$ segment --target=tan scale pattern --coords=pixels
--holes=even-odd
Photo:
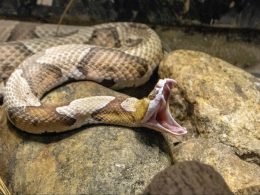
[[[39,38],[59,37],[63,37],[73,35],[78,33],[80,29],[85,28],[87,27],[85,27],[73,26],[59,25],[61,26],[54,25],[56,26],[49,24],[42,24],[44,25],[37,26],[34,32]]]
[[[54,132],[58,132],[70,130],[88,123],[105,123],[129,126],[138,126],[145,114],[150,100],[146,98],[141,100],[129,101],[124,97],[108,98],[104,96],[75,100],[65,105],[46,105],[39,103],[42,96],[51,89],[71,79],[80,80],[93,80],[101,83],[109,80],[113,88],[120,88],[132,86],[137,86],[147,81],[162,57],[162,48],[160,40],[156,33],[145,25],[129,23],[109,23],[79,30],[79,32],[65,38],[52,38],[40,39],[11,43],[15,47],[19,46],[23,57],[29,52],[28,56],[35,53],[36,54],[26,59],[10,77],[7,82],[4,101],[4,105],[10,120],[14,125],[23,130],[33,133]],[[90,42],[103,45],[99,46],[78,44],[62,45],[70,42],[82,43],[86,43]],[[22,95],[22,89],[26,89],[26,92]],[[128,107],[124,103],[133,104]],[[131,108],[131,111],[125,108]]]
[[[0,44],[0,64],[1,62],[0,69],[0,81],[6,80],[17,66],[24,60],[29,56],[33,54],[30,50],[27,50],[25,46],[21,43],[18,42],[14,43],[6,43]]]
[[[124,83],[124,87],[129,87],[134,86],[135,82],[143,77],[148,70],[149,64],[146,60],[133,56],[129,55],[117,50],[108,49],[104,48],[92,48],[89,53],[81,62],[78,66],[83,73],[88,79],[102,82],[103,79],[112,80],[116,83],[112,88],[122,88],[120,84]]]
[[[19,23],[20,22],[8,20],[0,20],[0,42],[5,42],[9,40],[11,34],[14,29]]]
[[[19,40],[29,39],[34,38],[38,38],[36,34],[33,32],[35,32],[36,24],[32,23],[29,23],[26,22],[22,23],[18,23],[11,32],[9,37],[8,40],[8,41],[12,41],[17,40],[18,36],[19,38]]]
[[[6,80],[18,65],[22,63],[26,58],[36,53],[53,46],[69,44],[76,43],[74,44],[79,44],[88,42],[93,30],[89,28],[86,28],[79,30],[79,32],[75,34],[66,37],[58,38],[51,38],[35,39],[5,43],[0,43],[0,82]]]

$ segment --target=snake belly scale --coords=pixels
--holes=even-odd
[[[109,23],[86,28],[83,44],[74,44],[64,38],[38,39],[9,44],[18,44],[22,56],[31,56],[20,62],[11,75],[6,83],[4,95],[4,105],[8,118],[14,125],[20,129],[31,133],[60,132],[71,130],[86,124],[102,123],[136,127],[141,126],[178,135],[186,133],[186,129],[182,127],[174,120],[169,111],[168,99],[169,99],[170,90],[176,82],[171,79],[161,79],[147,98],[140,99],[129,97],[97,96],[77,99],[64,105],[43,104],[40,100],[46,92],[68,81],[75,80],[91,80],[109,86],[114,89],[139,86],[147,82],[155,68],[158,66],[163,56],[163,52],[161,42],[158,36],[154,31],[144,24],[130,23]],[[82,40],[82,34],[77,38]],[[71,40],[75,40],[77,35]],[[11,60],[5,58],[6,61]]]

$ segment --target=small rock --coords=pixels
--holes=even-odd
[[[146,189],[143,195],[156,195],[160,194],[169,195],[226,195],[231,195],[233,194],[228,187],[223,178],[218,172],[214,170],[211,166],[194,161],[186,161],[180,162],[172,166],[167,168],[155,176],[152,181]]]
[[[239,190],[260,184],[260,168],[257,164],[247,162],[243,160],[236,155],[232,149],[232,147],[227,146],[212,139],[200,138],[195,139],[191,139],[184,143],[180,144],[174,149],[172,154],[174,161],[179,162],[189,160],[199,161],[206,164],[213,166],[224,178],[230,188],[233,192],[237,192]]]

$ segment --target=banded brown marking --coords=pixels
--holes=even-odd
[[[102,122],[106,122],[110,124],[115,124],[122,125],[122,124],[126,125],[128,124],[129,125],[134,124],[135,120],[134,116],[128,111],[124,109],[121,105],[128,97],[118,96],[104,107],[100,109],[97,110],[91,114],[91,117],[97,121]]]
[[[22,75],[27,81],[33,93],[36,97],[38,97],[42,96],[44,92],[58,80],[63,76],[62,73],[61,69],[59,67],[49,64],[37,64],[37,68],[32,69],[30,70],[26,70],[31,67],[25,67],[23,71],[23,75]]]
[[[101,48],[91,48],[87,55],[85,56],[77,66],[78,70],[88,78],[92,79],[94,75],[96,79],[97,77],[101,81],[105,79],[112,80],[115,82],[123,81],[128,82],[135,78],[142,78],[146,73],[148,71],[149,63],[148,61],[139,57],[134,56],[115,49]],[[118,71],[120,68],[120,72]]]
[[[8,41],[15,41],[25,39],[40,38],[36,35],[35,31],[36,27],[36,24],[32,23],[28,23],[24,22],[23,23],[19,23],[15,26],[10,35],[8,39]]]
[[[34,54],[22,43],[20,42],[13,42],[11,43],[6,43],[0,44],[0,60],[1,64],[0,69],[1,74],[0,79],[5,81],[19,64],[23,61],[28,57]]]
[[[125,44],[129,47],[134,47],[141,43],[143,40],[144,39],[138,38],[134,38],[130,37],[125,40]]]
[[[91,44],[106,47],[111,47],[109,48],[116,47],[121,47],[121,45],[118,33],[116,28],[114,27],[106,27],[108,28],[96,29],[94,30],[92,35],[88,42],[88,44]]]
[[[29,106],[25,108],[23,107],[10,108],[7,110],[9,119],[11,120],[13,124],[19,128],[36,133],[41,133],[44,129],[50,131],[63,131],[61,130],[65,128],[64,127],[68,128],[68,127],[73,125],[76,121],[76,119],[70,117],[65,115],[62,115],[55,110],[57,105],[55,107],[54,105],[50,106],[44,105],[40,105],[42,106],[36,107]],[[26,117],[26,121],[22,120],[23,117]],[[38,132],[39,130],[40,128],[42,131]]]

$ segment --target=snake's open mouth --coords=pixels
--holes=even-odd
[[[170,79],[162,79],[160,80],[159,80],[154,89],[149,96],[150,100],[151,99],[146,113],[144,118],[142,121],[142,126],[144,126],[161,132],[165,132],[165,131],[175,135],[181,135],[187,133],[187,129],[183,127],[178,124],[171,115],[169,108],[169,102],[168,102],[170,94],[170,91],[173,86],[175,82],[174,80]]]

